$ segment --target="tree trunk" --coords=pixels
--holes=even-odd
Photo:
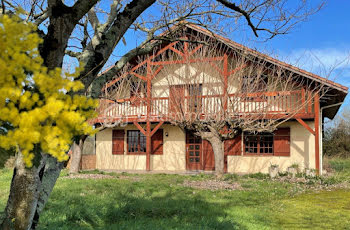
[[[13,229],[26,230],[31,228],[33,219],[37,205],[39,197],[39,193],[41,186],[41,177],[43,173],[45,159],[41,158],[39,165],[31,168],[26,168],[23,161],[23,157],[20,151],[17,155],[10,189],[10,193],[6,208],[5,209],[5,215],[2,224],[0,225],[0,229]]]
[[[224,146],[223,142],[219,136],[216,135],[212,135],[208,138],[204,138],[211,143],[213,149],[215,162],[215,174],[219,177],[221,177],[224,173]]]
[[[64,166],[64,162],[58,162],[56,158],[52,157],[51,155],[47,155],[45,164],[45,168],[44,168],[41,182],[41,186],[40,190],[39,197],[36,208],[31,229],[36,229],[41,214],[46,204],[53,189],[60,174],[60,173]]]
[[[83,137],[79,139],[79,143],[78,145],[75,141],[73,142],[72,155],[71,154],[72,160],[70,165],[69,172],[70,174],[74,174],[79,172],[81,160],[82,156],[83,148],[84,143],[87,136],[83,136]]]

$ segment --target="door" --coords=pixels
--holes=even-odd
[[[202,170],[202,139],[199,137],[190,132],[186,132],[186,160],[187,170]]]
[[[202,141],[203,163],[203,170],[210,171],[214,171],[215,169],[215,159],[213,150],[212,146],[209,141],[205,140]]]

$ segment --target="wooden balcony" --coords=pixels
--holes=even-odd
[[[118,121],[125,122],[134,122],[132,121],[144,122],[148,120],[153,122],[160,121],[170,121],[178,112],[183,116],[194,113],[202,117],[223,114],[224,110],[226,115],[231,116],[247,116],[247,114],[253,116],[261,116],[262,119],[269,119],[294,118],[309,119],[314,118],[314,111],[313,100],[309,99],[304,90],[297,90],[293,91],[285,91],[237,94],[228,94],[226,104],[223,95],[213,95],[179,98],[174,100],[168,97],[153,97],[152,99],[142,98],[134,99],[130,98],[119,100],[116,102],[109,100],[100,100],[100,104],[97,110],[99,116],[94,119],[93,123],[110,122],[114,122]],[[150,103],[150,109],[147,108]],[[150,111],[148,116],[147,111]]]

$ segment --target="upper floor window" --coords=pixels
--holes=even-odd
[[[189,85],[187,88],[189,99],[188,103],[189,109],[189,111],[195,112],[199,111],[202,103],[201,104],[202,97],[201,99],[202,93],[202,84],[197,84],[199,85]]]

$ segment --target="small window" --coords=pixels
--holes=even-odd
[[[146,136],[142,133],[139,131],[138,131],[131,130],[127,132],[127,139],[128,149],[128,153],[135,154],[142,154],[146,153]]]
[[[244,146],[245,154],[248,155],[273,155],[274,151],[274,147],[273,134],[269,133],[264,133],[260,134],[255,134],[257,135],[251,134],[246,134],[244,137]]]

